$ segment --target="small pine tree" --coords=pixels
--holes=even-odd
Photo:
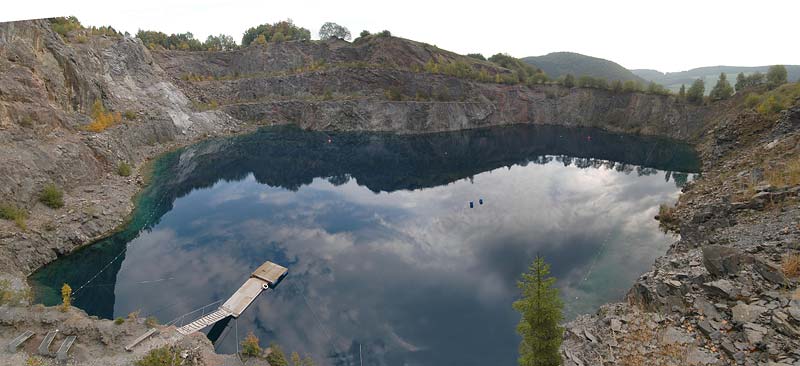
[[[682,84],[679,90],[678,97],[679,100],[685,100],[686,98],[686,89],[684,84]]]
[[[61,290],[62,299],[61,312],[65,312],[70,308],[71,304],[72,289],[71,288],[67,283],[64,283]]]
[[[733,89],[728,81],[725,73],[721,73],[717,82],[717,83],[711,91],[709,96],[711,100],[722,100],[730,98],[733,94]]]
[[[574,87],[575,85],[575,77],[571,74],[567,74],[564,78],[563,82],[563,86],[570,88]]]
[[[747,84],[747,79],[743,72],[740,72],[737,76],[737,77],[735,85],[735,91],[738,92],[745,88]]]
[[[545,262],[543,258],[538,255],[527,272],[523,274],[518,286],[522,292],[522,298],[514,303],[513,307],[521,313],[522,317],[516,331],[523,337],[519,347],[520,356],[518,360],[520,366],[557,366],[562,364],[559,349],[561,345],[564,329],[559,324],[563,317],[562,311],[563,304],[559,296],[558,289],[554,287],[555,278],[549,277],[549,266]]]
[[[705,91],[705,87],[703,79],[696,79],[692,84],[688,90],[686,98],[689,102],[697,104],[702,104]]]

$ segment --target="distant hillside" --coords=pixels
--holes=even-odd
[[[542,56],[534,56],[522,58],[523,61],[541,69],[552,78],[557,78],[564,75],[569,74],[576,76],[589,76],[611,80],[634,80],[644,82],[644,80],[620,65],[614,62],[603,59],[570,52],[555,52]]]
[[[629,70],[634,74],[646,80],[655,82],[663,85],[673,91],[677,91],[682,84],[688,85],[698,78],[704,79],[706,86],[706,92],[709,92],[722,72],[728,74],[728,79],[735,83],[735,78],[738,73],[743,72],[748,75],[757,72],[767,73],[769,66],[746,67],[730,66],[713,66],[709,67],[702,67],[680,72],[663,73],[656,70],[644,69]],[[789,81],[796,81],[800,79],[800,65],[786,65]]]

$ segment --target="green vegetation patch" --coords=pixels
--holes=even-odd
[[[779,112],[792,106],[800,97],[800,83],[790,83],[781,85],[775,89],[761,93],[757,92],[751,92],[745,99],[744,105],[748,108],[753,108],[760,114],[767,117],[775,117]]]
[[[183,364],[183,360],[180,356],[180,352],[177,348],[168,346],[158,348],[154,349],[147,353],[145,357],[135,363],[136,366],[164,366],[179,365]]]
[[[55,184],[49,182],[42,190],[39,195],[39,201],[51,208],[56,209],[60,208],[64,206],[63,193]]]
[[[126,162],[123,162],[118,165],[117,171],[118,175],[125,177],[127,177],[131,175],[132,174],[132,170],[130,165]]]
[[[5,203],[0,203],[0,219],[12,221],[21,229],[26,229],[26,220],[28,216],[27,212],[11,204]]]

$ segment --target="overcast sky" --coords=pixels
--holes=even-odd
[[[208,34],[230,33],[239,42],[245,30],[251,26],[291,18],[297,24],[311,30],[313,39],[323,22],[332,21],[348,27],[355,37],[363,28],[374,32],[387,29],[395,35],[436,45],[459,53],[480,52],[487,56],[499,52],[505,52],[517,57],[540,55],[557,51],[571,51],[612,60],[628,68],[650,68],[662,71],[681,71],[696,67],[719,65],[752,66],[774,64],[800,64],[800,50],[796,45],[800,8],[799,0],[767,0],[753,1],[731,0],[684,0],[654,1],[644,0],[456,1],[413,0],[382,2],[375,0],[334,1],[330,0],[291,1],[143,0],[120,2],[93,0],[4,0],[0,20],[5,21],[75,14],[85,25],[108,25],[133,34],[140,28],[172,33],[189,31],[203,41]]]

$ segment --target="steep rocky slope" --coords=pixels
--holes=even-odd
[[[595,315],[582,317],[568,324],[564,353],[569,365],[610,364],[635,365],[646,363],[660,365],[798,365],[800,361],[800,295],[797,266],[800,262],[800,190],[796,176],[800,162],[800,102],[776,118],[766,118],[748,111],[737,113],[735,105],[741,102],[735,100],[730,104],[732,112],[716,121],[699,145],[706,168],[702,178],[686,187],[676,206],[661,220],[681,235],[665,255],[656,261],[652,270],[642,275],[629,292],[626,302],[605,306]]]
[[[236,130],[241,123],[219,111],[195,112],[188,98],[174,85],[167,80],[163,72],[140,42],[127,38],[92,37],[85,43],[67,43],[43,21],[0,23],[0,156],[0,201],[30,211],[26,231],[7,221],[0,221],[0,267],[5,272],[28,273],[47,262],[113,230],[132,209],[131,198],[139,188],[132,181],[113,174],[122,162],[137,166],[176,143],[185,143],[210,134],[218,134]],[[110,110],[125,111],[129,119],[101,133],[86,132],[83,128],[91,120],[87,113],[95,101],[100,101]],[[53,210],[37,202],[38,191],[51,182],[66,191],[64,208]]]
[[[286,42],[228,52],[189,53],[178,51],[156,51],[153,56],[179,87],[195,100],[206,105],[210,104],[241,120],[263,123],[295,123],[305,128],[343,130],[380,130],[402,132],[442,131],[514,123],[558,124],[572,126],[593,126],[615,131],[667,136],[686,140],[701,131],[707,110],[675,101],[672,97],[632,93],[617,94],[603,90],[560,87],[556,85],[525,86],[478,82],[464,78],[421,72],[425,64],[432,61],[442,65],[451,62],[469,63],[492,74],[509,72],[494,65],[447,53],[432,47],[401,39],[380,37],[354,44],[341,41],[317,42]]]

